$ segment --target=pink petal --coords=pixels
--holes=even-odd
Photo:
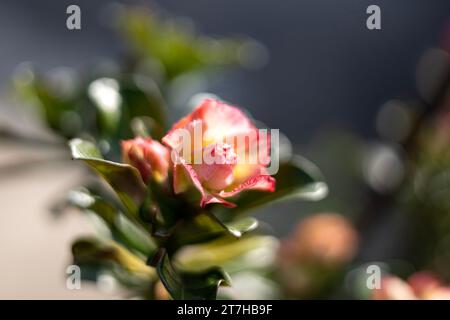
[[[174,175],[174,189],[175,193],[179,193],[181,189],[183,192],[186,188],[180,187],[180,182],[179,178],[175,179],[175,177],[179,177],[179,171],[181,167],[190,179],[201,195],[201,199],[200,206],[204,207],[208,204],[219,203],[229,207],[235,207],[235,204],[229,202],[208,192],[208,191],[204,189],[197,174],[192,166],[186,163],[186,161],[180,157],[178,157],[178,164],[175,164],[175,169],[174,169],[177,174]]]
[[[202,152],[205,157],[203,163],[199,164],[194,164],[193,167],[199,178],[202,185],[212,192],[218,192],[230,186],[233,181],[233,169],[236,163],[237,157],[230,145],[219,143],[208,145]]]
[[[256,129],[250,120],[242,111],[235,107],[216,100],[211,100],[207,99],[202,103],[198,109],[198,113],[199,119],[202,119],[205,123],[206,130],[211,129],[219,132],[223,132],[226,136],[237,136],[241,134],[245,134]]]
[[[230,191],[221,191],[219,194],[220,196],[225,198],[234,196],[244,190],[258,190],[270,192],[275,192],[275,180],[272,176],[266,175],[260,175],[258,176],[252,177],[247,180]]]
[[[176,131],[178,129],[187,129],[189,132],[193,123],[200,123],[202,126],[203,134],[210,130],[214,133],[218,135],[221,141],[214,141],[217,142],[224,142],[227,137],[249,136],[257,130],[250,120],[242,111],[235,107],[216,100],[209,99],[205,99],[194,111],[173,125],[168,134],[161,140],[167,145],[173,148],[179,143],[179,136]],[[255,134],[255,139],[257,139],[257,134]]]

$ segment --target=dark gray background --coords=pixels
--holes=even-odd
[[[305,142],[326,124],[342,125],[361,134],[371,136],[374,132],[373,120],[377,109],[386,99],[398,96],[415,96],[414,69],[418,59],[425,49],[437,44],[446,19],[450,17],[450,0],[400,0],[394,1],[336,0],[285,0],[281,1],[247,0],[243,1],[233,0],[159,0],[157,4],[171,14],[191,17],[195,22],[199,30],[208,34],[224,35],[247,34],[264,43],[270,51],[271,58],[269,63],[264,69],[254,72],[240,72],[231,84],[216,89],[218,94],[253,111],[257,117],[272,127],[281,129],[297,143]],[[111,1],[67,0],[15,1],[1,0],[0,5],[0,85],[5,86],[15,66],[22,61],[31,61],[42,69],[63,65],[82,66],[104,57],[117,57],[122,50],[119,40],[112,31],[102,25],[98,19],[101,9]],[[69,32],[65,26],[65,9],[70,4],[78,4],[82,10],[82,31]],[[370,31],[365,28],[366,9],[369,4],[378,4],[382,11],[382,31]],[[121,1],[125,3],[147,3],[144,1]]]
[[[266,45],[270,53],[269,65],[259,71],[236,71],[221,85],[213,89],[215,93],[231,102],[247,107],[259,119],[273,128],[279,128],[288,135],[295,144],[304,145],[322,129],[330,126],[343,127],[367,138],[375,137],[374,119],[378,109],[386,100],[397,97],[415,97],[415,65],[426,48],[438,45],[445,24],[450,15],[450,0],[399,0],[393,1],[337,0],[284,0],[280,1],[246,0],[161,0],[156,3],[171,15],[191,17],[200,31],[207,34],[229,36],[239,34],[249,35]],[[118,58],[123,52],[121,41],[113,31],[99,22],[100,12],[110,1],[70,0],[11,1],[1,0],[0,5],[0,86],[6,90],[10,75],[21,61],[31,61],[42,70],[63,65],[78,67],[85,67],[105,57]],[[78,4],[82,11],[82,31],[66,30],[66,9],[69,4]],[[382,31],[371,31],[366,28],[366,8],[371,4],[380,5],[382,13]],[[271,219],[278,233],[286,233],[298,216],[291,207],[288,214],[280,211],[284,219]],[[142,1],[118,1],[124,3],[146,3]]]

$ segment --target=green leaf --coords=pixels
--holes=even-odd
[[[94,196],[87,189],[82,189],[78,190],[72,190],[69,194],[69,203],[81,209],[92,212],[98,216],[104,221],[111,231],[114,238],[115,239],[129,248],[136,250],[148,257],[156,251],[156,244],[151,239],[150,234],[145,231],[141,227],[130,220],[125,216],[114,206],[98,196]]]
[[[214,215],[208,212],[202,212],[192,219],[184,220],[182,224],[178,225],[173,231],[166,245],[170,252],[174,252],[179,248],[186,245],[199,243],[217,238],[223,236],[230,236],[235,239],[241,237],[257,228],[258,222],[256,219],[249,217],[238,218],[230,222],[224,222],[220,220]]]
[[[279,171],[274,177],[276,180],[276,189],[274,193],[255,191],[245,191],[240,194],[236,200],[230,200],[237,205],[235,208],[220,208],[216,207],[214,212],[220,217],[234,217],[239,214],[259,207],[264,205],[289,199],[298,199],[316,201],[323,199],[328,194],[328,188],[319,170],[314,164],[302,157],[295,156],[288,162],[280,164]]]
[[[164,132],[162,126],[158,124],[155,120],[150,117],[140,116],[141,117],[136,117],[131,120],[130,126],[134,136],[151,137],[156,138],[154,137],[162,136]]]
[[[113,241],[107,241],[94,238],[80,238],[72,246],[72,252],[75,264],[80,265],[104,265],[117,266],[128,272],[147,278],[155,278],[155,270],[152,268],[146,265],[145,261],[132,253],[122,246]]]
[[[166,19],[142,8],[130,8],[120,12],[118,23],[119,30],[124,36],[138,61],[154,61],[153,74],[164,74],[167,80],[171,80],[185,73],[213,66],[217,67],[244,63],[242,53],[249,57],[260,52],[253,43],[241,38],[210,39],[194,33],[192,29],[172,19]]]
[[[82,159],[80,160],[89,159],[102,159],[103,161],[103,158],[100,151],[99,150],[93,143],[79,139],[74,139],[69,142],[70,148],[71,146],[72,157],[75,159]]]
[[[228,236],[220,237],[211,241],[185,246],[176,252],[173,260],[185,270],[196,271],[214,266],[220,266],[230,273],[241,271],[248,271],[252,269],[264,268],[271,263],[271,259],[267,259],[268,252],[275,253],[279,245],[278,240],[272,236],[254,235],[249,235],[237,240]],[[250,259],[256,255],[261,257],[261,259]]]
[[[258,222],[255,218],[251,217],[246,217],[229,222],[225,222],[221,220],[213,214],[210,214],[210,217],[222,227],[227,232],[234,237],[239,238],[244,234],[254,230],[258,227]]]
[[[80,133],[83,127],[84,118],[82,122],[78,109],[80,102],[79,98],[78,77],[79,76],[67,69],[62,72],[50,72],[45,75],[35,72],[30,65],[22,64],[14,78],[15,89],[19,96],[30,104],[38,113],[47,126],[57,133],[67,138],[73,137]]]
[[[121,84],[120,94],[123,98],[125,117],[121,120],[125,125],[130,125],[133,119],[137,117],[142,117],[154,120],[152,133],[152,137],[156,139],[162,138],[166,123],[166,108],[164,99],[158,86],[152,78],[141,75],[136,75],[124,79]]]
[[[215,267],[199,272],[189,272],[176,270],[173,266],[167,254],[164,254],[157,265],[157,271],[160,278],[165,287],[174,300],[192,300],[196,299],[207,300],[211,300],[216,299],[218,287],[221,285],[231,285],[230,277],[221,268]]]
[[[98,124],[102,132],[107,135],[112,135],[116,131],[121,119],[123,105],[123,100],[119,92],[119,82],[115,79],[106,77],[102,77],[94,80],[89,84],[87,94],[98,112]]]
[[[117,194],[129,214],[136,219],[137,217],[137,211],[145,196],[146,191],[146,187],[138,170],[130,165],[112,162],[103,159],[100,152],[93,143],[79,139],[74,139],[69,142],[73,159],[77,160],[81,160],[86,163],[108,183]]]
[[[159,279],[155,269],[148,266],[140,259],[116,244],[103,241],[91,238],[84,238],[76,241],[72,246],[73,258],[73,263],[81,268],[81,278],[85,281],[98,281],[100,276],[107,275],[114,278],[122,287],[127,288],[127,292],[133,296],[146,297],[152,297],[154,283]]]

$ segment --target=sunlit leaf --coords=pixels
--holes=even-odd
[[[119,82],[115,79],[106,77],[102,77],[91,82],[88,87],[88,96],[98,110],[98,116],[100,128],[104,134],[112,135],[116,131],[122,116],[123,98],[119,91]]]
[[[115,239],[128,247],[138,251],[146,256],[152,255],[156,248],[156,244],[152,241],[149,233],[123,215],[117,208],[100,197],[92,195],[89,191],[81,189],[79,190],[72,190],[69,194],[69,203],[77,207],[94,213],[104,221],[111,231]]]
[[[172,264],[167,254],[164,254],[157,266],[157,271],[163,284],[173,299],[182,300],[191,300],[195,299],[208,300],[216,299],[218,289],[220,285],[230,285],[231,282],[229,276],[221,269],[217,267],[207,269],[201,272],[188,272],[176,270]]]
[[[216,222],[225,230],[233,236],[237,238],[241,237],[242,235],[251,231],[258,227],[258,221],[254,218],[250,217],[246,217],[234,220],[230,222],[226,222],[222,221],[211,213],[212,220]]]
[[[184,245],[198,243],[214,239],[223,236],[230,236],[235,239],[240,237],[254,230],[258,227],[258,222],[256,219],[249,217],[238,218],[229,222],[222,221],[212,214],[208,212],[203,212],[190,219],[186,220],[174,229],[168,241],[167,245],[171,250],[172,252]]]
[[[154,278],[155,276],[155,270],[146,264],[144,260],[135,255],[122,246],[112,241],[106,241],[93,238],[83,238],[77,240],[72,246],[72,252],[75,264],[92,264],[105,263],[116,264],[125,270],[145,277]]]
[[[145,196],[146,188],[138,171],[130,165],[112,162],[103,159],[100,152],[93,143],[79,139],[74,139],[69,142],[73,159],[83,161],[87,164],[104,179],[108,182],[111,187],[115,191],[130,215],[137,217],[137,211]]]
[[[214,240],[197,244],[185,246],[177,252],[174,258],[184,269],[193,270],[203,269],[214,266],[220,266],[229,272],[235,272],[241,270],[248,270],[251,268],[256,268],[267,267],[267,264],[271,263],[274,255],[278,246],[278,240],[272,236],[254,235],[248,235],[238,240],[229,236],[224,236]],[[255,259],[247,258],[251,255],[260,257],[260,259]]]

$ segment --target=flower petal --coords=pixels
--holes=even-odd
[[[256,141],[258,137],[257,133],[257,129],[243,112],[237,108],[216,100],[209,99],[205,99],[194,111],[173,125],[170,131],[162,140],[166,145],[174,148],[179,144],[180,134],[178,129],[184,129],[191,133],[193,124],[197,125],[201,124],[203,133],[203,139],[206,144],[205,146],[211,143],[222,142],[231,142],[229,138],[234,138],[242,136],[248,137]],[[252,141],[247,143],[253,143]]]
[[[187,188],[187,186],[180,176],[181,174],[180,170],[184,169],[184,173],[189,177],[192,183],[200,193],[201,195],[200,207],[204,207],[208,204],[219,203],[229,207],[235,207],[235,204],[229,202],[221,198],[210,193],[204,189],[201,183],[198,175],[192,166],[186,163],[184,159],[178,156],[177,158],[177,162],[174,169],[175,170],[174,181],[174,189],[175,193],[179,193],[185,191]]]
[[[252,177],[247,180],[230,191],[221,191],[219,194],[220,196],[225,198],[233,196],[244,190],[258,190],[270,192],[275,192],[275,180],[272,176],[266,175],[260,175],[258,176]]]
[[[121,142],[122,154],[124,163],[130,164],[138,169],[144,181],[147,183],[152,176],[156,181],[161,182],[167,178],[169,166],[169,149],[158,142],[149,138],[137,137],[131,140],[125,140]]]

